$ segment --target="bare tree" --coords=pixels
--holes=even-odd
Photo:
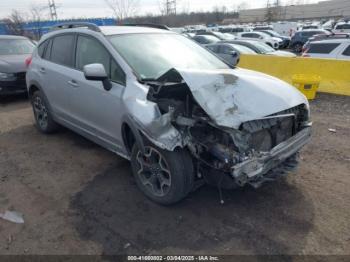
[[[45,6],[33,5],[30,10],[28,20],[34,24],[35,28],[33,31],[33,38],[38,39],[42,36],[43,32],[42,31],[42,21],[49,18],[47,14],[46,15],[47,7]]]
[[[105,2],[110,9],[112,10],[114,15],[118,20],[123,21],[127,18],[134,16],[137,10],[139,4],[139,0],[105,0]]]
[[[10,34],[17,35],[24,35],[24,31],[23,24],[25,20],[22,14],[17,10],[12,10],[12,11],[9,17],[3,20]]]

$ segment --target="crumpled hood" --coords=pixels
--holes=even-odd
[[[190,89],[196,101],[218,126],[238,129],[241,124],[245,122],[262,118],[302,104],[308,104],[306,97],[295,88],[287,83],[268,75],[244,69],[237,68],[235,69],[213,70],[200,70],[176,69],[180,74]]]
[[[30,54],[25,54],[27,55],[12,55],[0,56],[0,72],[9,73],[15,73],[22,72],[26,72],[27,68],[26,70],[25,60],[29,57],[30,57]]]

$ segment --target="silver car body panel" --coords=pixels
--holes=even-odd
[[[126,158],[130,156],[122,137],[122,131],[123,119],[130,119],[139,131],[157,146],[172,151],[177,147],[184,147],[189,143],[188,138],[183,136],[172,124],[172,112],[162,115],[157,104],[146,99],[150,88],[147,84],[140,83],[131,68],[113,47],[105,36],[110,35],[134,33],[153,33],[172,34],[174,33],[156,29],[133,27],[100,27],[103,34],[82,28],[66,29],[53,32],[44,36],[38,45],[47,39],[57,35],[69,33],[76,34],[86,34],[95,38],[103,44],[123,70],[126,76],[126,87],[113,83],[113,88],[109,91],[104,90],[101,82],[86,80],[81,71],[58,65],[40,58],[35,50],[32,63],[27,74],[27,88],[38,83],[49,100],[52,113],[57,121],[112,151]],[[238,129],[241,124],[246,121],[263,118],[267,116],[301,104],[308,104],[307,99],[293,87],[282,81],[270,76],[252,71],[237,68],[233,69],[209,71],[201,70],[176,69],[180,74],[188,86],[197,102],[219,127]],[[72,86],[68,83],[72,80],[76,80],[77,86]],[[41,72],[43,66],[46,70],[45,74]]]

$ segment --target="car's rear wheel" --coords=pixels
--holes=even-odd
[[[301,53],[302,51],[303,45],[300,43],[296,43],[293,48],[294,52],[297,53]]]
[[[47,134],[56,131],[58,128],[58,124],[54,121],[50,112],[48,108],[48,105],[41,91],[37,91],[32,95],[31,99],[36,125],[39,131],[40,131]]]
[[[194,174],[192,160],[190,155],[185,149],[176,149],[174,152],[163,150],[153,145],[146,145],[144,154],[136,143],[135,144],[132,151],[131,162],[133,172],[137,185],[144,194],[153,201],[162,205],[171,205],[185,198],[192,189],[194,182]]]

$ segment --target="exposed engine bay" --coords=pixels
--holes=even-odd
[[[273,150],[293,139],[299,132],[308,127],[309,113],[305,104],[301,104],[295,107],[255,120],[247,121],[241,124],[238,129],[220,126],[214,121],[198,103],[188,85],[174,68],[155,81],[147,81],[146,84],[150,87],[147,99],[157,104],[162,115],[170,116],[171,125],[178,130],[184,143],[191,153],[196,163],[198,178],[203,178],[207,183],[229,189],[248,184],[258,188],[261,184],[296,168],[298,162],[297,158],[299,147],[293,153],[293,149],[289,149],[290,154],[284,153],[285,159],[279,153],[279,162],[275,159],[267,160]],[[309,133],[304,136],[309,137]],[[271,162],[267,166],[266,162]]]

